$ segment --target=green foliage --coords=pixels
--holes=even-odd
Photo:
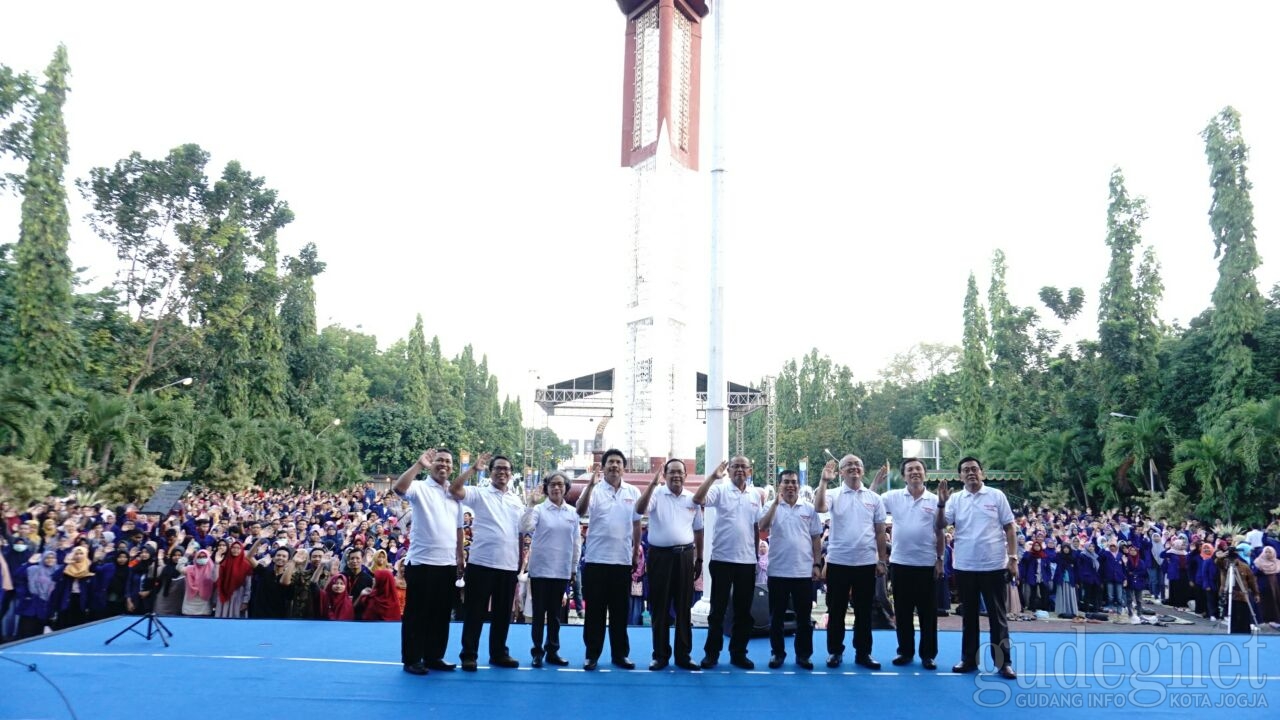
[[[243,460],[237,460],[226,470],[213,468],[206,472],[200,484],[207,489],[216,493],[227,493],[240,492],[248,489],[253,485],[254,475]]]
[[[1207,429],[1215,426],[1219,418],[1231,408],[1245,400],[1253,380],[1253,334],[1262,323],[1263,303],[1254,273],[1261,262],[1257,251],[1250,183],[1245,175],[1248,150],[1242,137],[1239,113],[1228,106],[1203,131],[1211,173],[1210,177],[1213,199],[1209,214],[1215,250],[1215,258],[1219,258],[1219,279],[1212,296],[1210,363],[1213,393],[1199,413],[1201,427]]]
[[[1074,287],[1069,289],[1068,294],[1064,297],[1060,289],[1052,286],[1044,286],[1039,292],[1039,297],[1042,303],[1057,317],[1064,322],[1070,322],[1082,311],[1085,300],[1085,294],[1082,288]]]
[[[0,497],[23,508],[32,501],[46,497],[54,491],[56,484],[43,475],[49,466],[42,463],[35,463],[9,455],[0,455]]]
[[[986,440],[991,414],[988,396],[991,378],[988,362],[988,335],[986,315],[979,299],[977,283],[971,272],[964,302],[964,336],[960,374],[960,406],[958,415],[960,435],[970,447],[981,447]]]
[[[1135,495],[1135,499],[1142,508],[1147,517],[1175,522],[1192,517],[1194,513],[1194,502],[1177,486],[1172,486],[1166,490],[1157,492],[1145,490],[1139,490]]]
[[[15,295],[17,334],[14,357],[17,367],[28,373],[45,389],[61,392],[71,391],[79,352],[78,341],[71,332],[72,300],[72,269],[67,250],[70,241],[66,191],[63,185],[63,172],[67,159],[67,137],[62,112],[68,90],[66,79],[69,72],[65,47],[59,47],[46,71],[46,80],[39,98],[31,129],[31,153],[23,188],[21,229],[16,249]]]
[[[121,471],[110,480],[101,486],[99,491],[103,497],[114,503],[143,503],[151,497],[162,482],[179,474],[174,471],[165,469],[156,464],[154,456],[140,456],[125,463]]]
[[[1075,500],[1069,490],[1065,486],[1057,485],[1045,490],[1034,491],[1030,493],[1031,497],[1038,503],[1040,507],[1051,509],[1055,509],[1070,507],[1075,504]]]

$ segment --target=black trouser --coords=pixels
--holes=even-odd
[[[627,620],[630,604],[631,566],[602,564],[587,562],[583,570],[584,600],[586,607],[583,633],[586,658],[598,660],[603,650],[607,621],[611,658],[620,659],[629,656],[629,640],[627,632]]]
[[[406,585],[406,598],[404,614],[401,626],[401,654],[403,664],[442,660],[448,645],[450,614],[456,579],[456,565],[406,565],[404,566]]]
[[[671,606],[674,600],[675,628],[674,654],[678,663],[691,661],[692,645],[691,610],[695,570],[694,563],[695,547],[691,544],[672,547],[650,547],[648,556],[649,596],[653,645],[653,660],[668,661],[673,653],[670,636]]]
[[[891,564],[890,569],[893,586],[893,597],[898,643],[897,655],[911,657],[915,654],[914,629],[912,619],[913,614],[918,615],[920,623],[919,655],[923,659],[935,659],[937,654],[937,621],[935,569],[931,566],[914,566]]]
[[[828,613],[827,646],[830,655],[842,655],[844,650],[845,620],[851,592],[854,617],[853,649],[858,657],[870,656],[872,648],[872,606],[876,588],[875,564],[856,566],[843,565],[827,562],[828,593],[827,598]]]
[[[488,642],[490,659],[505,658],[510,656],[507,639],[512,614],[517,578],[517,570],[503,570],[469,563],[465,572],[464,618],[461,645],[460,660],[477,660],[478,646],[487,611],[489,616],[489,631]]]
[[[977,665],[980,645],[979,595],[986,606],[990,629],[991,656],[997,669],[1011,663],[1010,643],[1007,616],[1007,571],[1002,569],[989,571],[955,571],[959,586],[960,601],[963,606],[962,663]]]
[[[769,577],[767,583],[769,594],[770,626],[770,643],[772,655],[782,658],[786,657],[784,634],[784,624],[787,607],[794,609],[796,622],[794,645],[795,654],[798,659],[810,659],[813,647],[812,608],[812,582],[810,578],[791,578]]]
[[[732,563],[713,560],[708,564],[712,583],[707,637],[704,648],[708,657],[717,658],[723,645],[723,627],[725,615],[732,599],[733,622],[729,644],[730,658],[745,657],[752,627],[751,606],[754,594],[756,564]]]
[[[544,650],[549,654],[558,654],[562,604],[568,579],[538,578],[530,578],[530,589],[533,613],[531,634],[533,646],[530,653],[536,657],[542,657]],[[546,628],[546,643],[543,642],[544,630],[544,621]]]

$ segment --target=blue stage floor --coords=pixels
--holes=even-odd
[[[891,631],[875,633],[875,655],[885,666],[879,673],[855,667],[849,650],[843,668],[827,671],[820,656],[812,673],[795,668],[792,656],[780,671],[767,671],[768,641],[752,639],[749,653],[759,668],[748,672],[723,664],[713,672],[646,671],[651,645],[648,628],[633,628],[631,657],[639,667],[629,673],[603,664],[595,673],[582,672],[581,627],[564,628],[562,654],[574,664],[561,669],[527,667],[528,625],[513,625],[509,645],[524,667],[411,676],[400,671],[398,624],[165,618],[174,635],[169,648],[130,633],[105,647],[104,642],[135,618],[112,620],[0,648],[0,720],[77,717],[81,720],[137,719],[157,714],[223,719],[247,713],[252,717],[347,717],[362,710],[372,717],[427,717],[445,711],[453,718],[581,717],[587,720],[617,718],[805,716],[844,708],[849,714],[869,712],[891,717],[927,714],[951,718],[1038,708],[1038,717],[1061,717],[1084,710],[1094,716],[1127,717],[1146,709],[1171,717],[1273,717],[1280,706],[1280,641],[1275,637],[1026,633],[1014,635],[1016,683],[990,675],[954,675],[948,671],[959,655],[960,633],[940,633],[939,672],[889,665],[897,643]],[[460,626],[454,624],[449,659],[456,659]],[[695,660],[701,657],[702,630],[696,630]],[[825,635],[819,630],[814,643],[822,649]],[[66,703],[40,673],[66,695]]]

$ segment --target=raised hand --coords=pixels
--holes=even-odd
[[[949,497],[949,485],[947,480],[944,478],[939,480],[937,494],[939,504],[945,504]]]
[[[713,472],[711,476],[712,481],[718,480],[726,476],[728,465],[728,460],[722,460]]]
[[[421,454],[418,460],[418,464],[425,468],[429,468],[433,466],[437,453],[435,449],[429,449]]]
[[[821,474],[824,484],[828,484],[837,478],[837,461],[833,459],[826,461]]]
[[[493,453],[489,452],[484,452],[478,457],[473,466],[477,473],[488,468],[489,463],[493,457]]]
[[[592,463],[591,468],[590,466],[591,476],[590,483],[594,484],[599,481],[602,470],[600,463]]]

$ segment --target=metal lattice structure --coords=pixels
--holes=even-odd
[[[773,377],[768,376],[763,380],[766,408],[765,424],[766,462],[771,478],[775,477],[778,470],[777,459],[777,405],[776,386]]]

